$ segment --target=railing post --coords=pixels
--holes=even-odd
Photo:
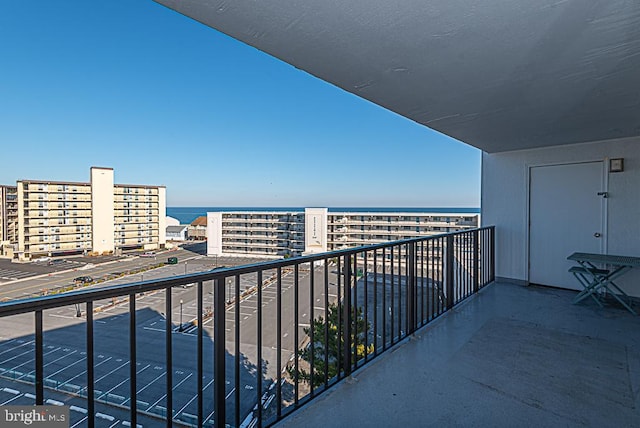
[[[129,319],[130,323],[129,328],[129,364],[130,372],[129,376],[130,388],[130,420],[131,426],[137,426],[137,349],[136,314],[136,294],[132,292],[129,296]]]
[[[165,359],[167,368],[166,373],[166,424],[167,428],[173,428],[173,359],[172,320],[172,288],[168,286],[165,290]]]
[[[225,427],[225,362],[225,298],[224,294],[225,278],[218,278],[214,280],[214,309],[213,313],[214,329],[214,397],[215,427]]]
[[[408,258],[407,262],[408,264],[407,293],[407,303],[408,319],[407,334],[413,333],[417,327],[416,317],[417,309],[417,290],[416,267],[417,263],[416,254],[416,242],[411,242],[408,246]]]
[[[490,280],[489,282],[495,281],[495,253],[496,249],[495,238],[495,226],[491,226],[490,231],[490,245],[491,251],[490,274]]]
[[[479,236],[481,230],[477,229],[472,232],[473,258],[472,262],[473,282],[473,292],[476,293],[479,291],[480,274],[479,251]]]
[[[343,317],[343,329],[344,351],[343,369],[346,377],[351,374],[352,356],[352,339],[351,330],[352,324],[351,301],[351,270],[350,255],[345,255],[343,267],[345,280],[344,281]]]
[[[454,274],[453,276],[454,268],[453,264],[454,254],[454,237],[451,233],[446,236],[446,246],[445,269],[445,277],[446,299],[446,309],[448,310],[452,308],[455,302],[454,295]]]
[[[87,424],[89,428],[93,428],[95,425],[95,407],[94,382],[95,378],[94,371],[94,343],[93,320],[93,302],[89,300],[86,304],[86,356],[87,378]]]
[[[203,282],[198,280],[197,287],[197,364],[197,377],[198,375],[197,384],[197,418],[199,426],[204,424],[203,413],[203,355]]]
[[[44,352],[43,340],[43,314],[42,310],[37,310],[35,313],[35,385],[36,405],[44,405],[44,360],[43,356]]]

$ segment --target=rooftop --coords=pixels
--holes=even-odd
[[[398,345],[397,352],[389,352],[354,373],[351,377],[281,422],[277,427],[326,427],[329,419],[331,427],[378,426],[578,426],[640,427],[640,318],[614,306],[600,308],[593,302],[571,305],[575,292],[541,287],[497,283],[487,287]]]
[[[185,225],[169,225],[171,226],[166,226],[166,232],[171,233],[177,233],[181,232],[187,228],[189,226]]]
[[[193,226],[206,226],[207,224],[207,217],[205,216],[199,216],[190,224]]]

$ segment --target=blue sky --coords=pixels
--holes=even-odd
[[[114,167],[116,183],[166,184],[168,206],[318,206],[479,207],[480,152],[344,91],[148,0],[112,0],[105,2],[78,0],[22,0],[3,3],[0,18],[0,184],[12,184],[19,179],[47,179],[61,181],[88,181],[90,166]]]

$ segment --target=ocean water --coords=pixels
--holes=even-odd
[[[304,211],[304,208],[298,207],[167,207],[165,215],[178,219],[181,224],[189,224],[199,216],[206,216],[206,212],[233,211]],[[355,212],[392,212],[425,213],[459,213],[463,214],[476,213],[480,213],[480,208],[463,208],[441,207],[424,208],[412,207],[328,207],[329,212],[340,212],[344,211]]]

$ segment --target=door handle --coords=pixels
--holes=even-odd
[[[601,234],[597,232],[592,235],[597,238],[601,237]]]

